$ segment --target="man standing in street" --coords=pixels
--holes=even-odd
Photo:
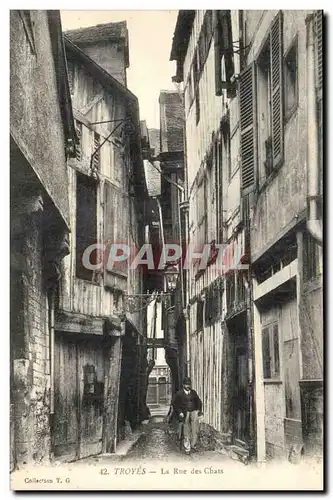
[[[188,455],[191,450],[196,451],[196,445],[198,437],[199,425],[198,417],[202,415],[202,402],[195,390],[191,389],[191,382],[190,378],[184,378],[183,387],[176,394],[174,398],[173,405],[174,410],[178,418],[184,424],[184,445],[185,451]]]

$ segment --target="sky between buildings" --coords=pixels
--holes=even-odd
[[[171,79],[175,72],[175,62],[169,62],[173,34],[177,17],[178,10],[140,10],[136,11],[130,10],[121,11],[117,10],[83,10],[61,10],[61,16],[63,30],[74,29],[91,26],[102,23],[115,22],[126,20],[129,33],[129,50],[130,66],[127,71],[128,87],[139,99],[140,111],[140,120],[146,120],[149,128],[159,128],[159,114],[158,99],[160,90],[177,90]]]

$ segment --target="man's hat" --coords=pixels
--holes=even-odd
[[[185,377],[183,381],[183,385],[191,385],[191,379],[189,377]]]

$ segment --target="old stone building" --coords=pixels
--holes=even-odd
[[[49,422],[53,409],[52,400],[54,313],[54,292],[59,276],[61,259],[69,252],[70,213],[67,186],[66,160],[75,155],[75,129],[67,78],[65,53],[63,46],[59,11],[27,11],[11,10],[10,17],[10,194],[11,235],[10,304],[11,311],[10,334],[11,400],[11,468],[33,461],[37,462],[48,461],[51,454],[51,432]]]
[[[224,434],[237,453],[263,460],[267,457],[287,457],[320,449],[322,445],[322,386],[323,376],[321,226],[322,172],[322,13],[299,11],[179,11],[170,59],[178,62],[176,80],[184,84],[186,132],[186,172],[189,209],[189,243],[199,253],[207,242],[212,245],[205,269],[191,265],[188,278],[188,294],[191,372],[195,388],[203,398],[205,422]],[[216,268],[217,244],[225,244],[223,272]]]
[[[142,394],[144,375],[145,351],[142,347],[145,335],[145,318],[128,307],[128,296],[141,294],[143,290],[143,277],[140,269],[130,269],[129,260],[110,267],[108,259],[112,244],[127,244],[133,251],[143,244],[146,190],[141,153],[139,111],[137,98],[113,76],[113,70],[118,76],[118,69],[127,67],[128,52],[116,51],[117,55],[108,53],[104,45],[105,29],[98,26],[65,34],[65,44],[77,137],[76,156],[68,162],[68,188],[70,204],[69,214],[71,225],[70,252],[63,262],[62,278],[59,286],[55,319],[55,342],[53,448],[55,456],[68,459],[79,458],[104,451],[112,452],[123,436],[126,420],[134,428],[139,424],[145,411],[145,398]],[[108,25],[108,35],[113,36],[118,26]],[[87,251],[88,265],[83,260]]]

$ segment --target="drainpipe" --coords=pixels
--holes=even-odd
[[[307,189],[308,209],[307,226],[308,230],[318,244],[322,245],[322,223],[319,217],[318,210],[319,184],[319,169],[318,146],[318,129],[316,99],[315,56],[314,21],[313,15],[307,21]]]
[[[55,291],[52,289],[50,293],[49,311],[50,323],[50,413],[54,415],[54,360],[55,338],[55,320],[54,316],[55,304]]]
[[[47,302],[47,311],[49,323],[49,351],[50,373],[50,418],[51,448],[51,455],[52,457],[54,452],[54,448],[55,414],[54,416],[55,410],[54,404],[55,396],[54,380],[55,378],[54,374],[55,372],[55,290],[51,288],[48,295]]]

